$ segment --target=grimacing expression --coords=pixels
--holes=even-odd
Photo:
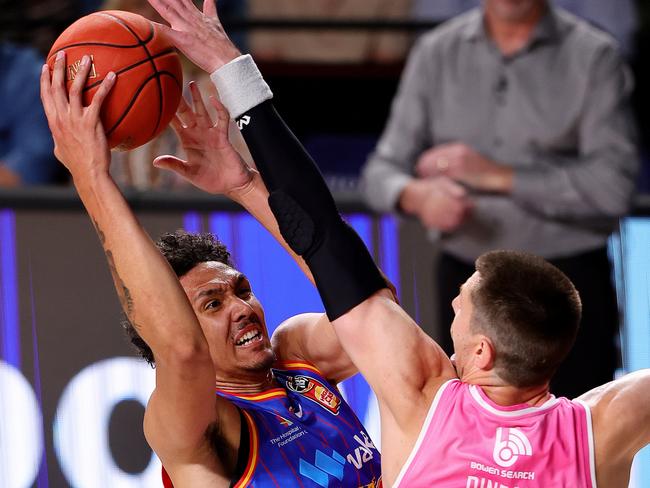
[[[214,261],[200,263],[179,279],[197,316],[210,348],[217,375],[232,377],[268,370],[274,360],[274,355],[266,327],[263,308],[252,292],[250,284],[244,275],[228,265]]]

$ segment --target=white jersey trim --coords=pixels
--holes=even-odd
[[[402,467],[393,485],[393,488],[398,488],[413,460],[415,456],[418,452],[423,442],[429,427],[442,395],[447,386],[453,381],[461,381],[456,378],[453,378],[442,384],[438,390],[433,400],[424,422],[417,440],[406,461]]]
[[[591,413],[590,408],[587,404],[580,400],[575,399],[577,400],[572,401],[581,405],[585,409],[586,415],[586,420],[588,436],[589,459],[590,469],[592,488],[597,488],[596,472],[595,459],[595,448],[593,432],[593,426]]]
[[[470,393],[476,402],[483,408],[489,412],[498,416],[512,418],[521,416],[532,413],[538,413],[549,409],[555,406],[560,400],[553,395],[543,404],[537,407],[530,407],[517,410],[507,411],[509,410],[499,410],[485,401],[481,394],[477,385],[470,385],[469,388]]]

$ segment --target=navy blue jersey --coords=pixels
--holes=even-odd
[[[308,488],[343,487],[360,487],[377,488],[381,486],[381,474],[380,455],[361,423],[335,387],[329,383],[314,366],[305,363],[285,362],[276,364],[272,371],[274,378],[282,386],[257,395],[235,395],[221,391],[217,392],[241,409],[248,425],[250,445],[248,462],[241,478],[235,483],[234,487],[279,487],[296,486]]]

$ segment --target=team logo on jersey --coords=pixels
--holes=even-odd
[[[532,456],[532,448],[530,442],[524,433],[520,430],[516,428],[504,428],[498,427],[496,434],[496,439],[493,451],[493,459],[500,467],[510,467],[518,460],[519,456]]]
[[[302,395],[318,404],[335,415],[338,415],[340,409],[341,401],[339,397],[322,383],[314,378],[301,375],[297,375],[288,378],[286,385],[289,389]]]

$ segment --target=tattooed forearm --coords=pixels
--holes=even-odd
[[[133,319],[134,304],[129,290],[125,285],[117,270],[111,250],[105,249],[105,253],[107,257],[110,269],[114,279],[116,288],[121,305],[129,320]]]
[[[130,291],[126,286],[119,274],[111,251],[106,246],[105,236],[96,220],[93,219],[93,222],[106,255],[110,271],[113,278],[118,296],[122,307],[128,319],[137,330],[140,327],[133,321],[134,303]]]
[[[92,219],[92,221],[99,237],[102,247],[104,247],[105,243],[105,236],[103,232],[99,226],[98,222],[94,219]]]

